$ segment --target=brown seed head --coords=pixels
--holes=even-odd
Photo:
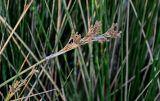
[[[120,31],[117,31],[117,24],[113,23],[111,27],[105,34],[109,35],[113,38],[121,37],[120,36],[121,32],[122,31],[118,32]]]

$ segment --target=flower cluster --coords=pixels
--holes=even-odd
[[[79,35],[78,32],[72,35],[71,35],[70,39],[66,45],[65,46],[65,47],[60,50],[60,51],[50,55],[45,58],[47,60],[48,60],[62,54],[66,53],[66,52],[76,48],[82,45],[96,41],[100,42],[109,41],[113,38],[119,38],[121,33],[121,31],[118,31],[117,26],[118,25],[113,23],[111,27],[112,28],[107,29],[109,30],[103,34],[99,34],[101,29],[102,24],[101,23],[100,21],[96,21],[93,27],[93,25],[92,25],[89,27],[88,32],[84,37],[81,37],[80,33]]]
[[[108,41],[112,38],[116,38],[120,37],[121,31],[119,32],[117,29],[117,24],[115,24],[113,23],[111,27],[110,29],[109,27],[109,30],[103,34],[99,34],[101,29],[101,25],[102,25],[100,21],[96,21],[94,26],[92,25],[90,26],[87,35],[82,38],[80,34],[78,34],[78,31],[76,34],[72,35],[68,43],[61,51],[68,51],[72,49],[77,48],[78,46],[93,42],[93,41],[97,41],[101,42],[104,41]]]

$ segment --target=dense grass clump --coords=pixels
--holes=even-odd
[[[158,101],[160,97],[160,83],[159,78],[160,68],[160,0],[76,0],[8,0],[0,0],[0,100],[10,101],[11,100],[26,100],[36,101],[40,100],[47,101],[59,100],[78,101],[112,101],[116,100],[125,101],[140,100],[151,101],[153,100]]]

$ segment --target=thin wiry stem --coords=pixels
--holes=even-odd
[[[24,17],[26,13],[30,7],[33,1],[34,0],[31,0],[29,4],[24,7],[24,10],[19,19],[17,23],[11,33],[9,37],[8,38],[0,51],[0,56],[4,50],[12,37],[15,31],[20,23]]]
[[[125,80],[126,84],[125,89],[125,101],[129,101],[127,100],[128,96],[128,82],[127,84],[128,80],[128,64],[129,60],[128,55],[129,51],[127,50],[129,50],[128,46],[129,34],[128,36],[129,32],[129,13],[130,7],[130,3],[131,2],[127,1],[127,21],[126,34],[126,71]]]
[[[138,20],[138,24],[142,27],[141,31],[142,29],[142,34],[145,40],[146,45],[150,56],[152,63],[153,61],[153,55],[151,49],[149,45],[149,41],[148,43],[146,36],[142,23],[139,19],[137,12],[133,4],[132,0],[129,0],[130,3],[135,15]]]

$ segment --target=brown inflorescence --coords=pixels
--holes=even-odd
[[[85,35],[81,41],[81,44],[89,43],[92,42],[93,38],[98,34],[99,34],[101,29],[101,25],[102,25],[100,21],[96,21],[94,27],[92,24],[89,28],[89,30],[86,36]]]
[[[117,24],[115,24],[113,23],[111,27],[108,31],[103,34],[101,34],[99,35],[101,28],[102,25],[100,21],[96,21],[94,26],[92,25],[90,26],[87,34],[82,39],[81,36],[82,35],[78,34],[78,32],[72,35],[69,41],[66,45],[61,51],[62,53],[62,51],[65,52],[71,50],[80,46],[81,45],[82,45],[93,42],[93,41],[97,41],[101,42],[108,41],[112,38],[116,38],[120,37],[121,32],[117,31]]]
[[[111,38],[116,38],[120,37],[121,31],[118,31],[117,26],[117,24],[113,23],[111,27],[105,34],[107,34],[111,36]]]

